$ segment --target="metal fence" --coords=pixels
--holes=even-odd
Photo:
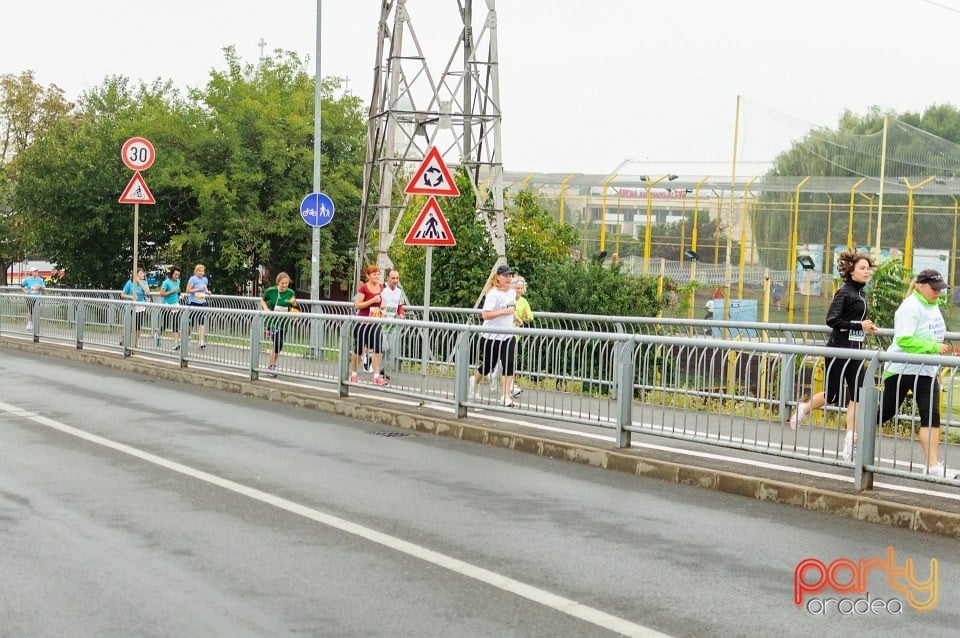
[[[358,364],[358,381],[350,377],[354,326],[370,319],[354,316],[350,303],[319,304],[321,311],[278,316],[255,308],[243,298],[226,298],[205,308],[54,295],[38,297],[30,312],[31,330],[26,332],[27,306],[24,294],[0,294],[0,335],[165,360],[178,365],[230,370],[254,380],[268,373],[268,359],[279,330],[284,342],[276,372],[283,379],[332,387],[343,397],[359,386],[375,393],[403,396],[448,406],[460,418],[477,409],[615,431],[619,446],[629,446],[632,434],[674,438],[853,469],[860,487],[869,487],[875,473],[960,485],[951,475],[925,475],[917,433],[918,409],[909,399],[895,419],[877,427],[873,408],[860,410],[858,454],[850,461],[841,458],[845,409],[831,407],[794,432],[783,425],[799,401],[823,388],[823,359],[839,352],[825,347],[826,327],[816,326],[539,314],[534,327],[499,331],[479,325],[476,310],[430,309],[430,322],[414,318],[422,309],[411,308],[406,319],[376,320],[384,334],[384,369],[390,384],[374,386]],[[960,470],[960,380],[956,379],[960,358],[888,354],[879,349],[891,335],[886,330],[870,350],[842,352],[856,365],[867,365],[864,406],[877,406],[881,402],[880,367],[886,361],[922,362],[938,367],[941,385],[941,461]],[[483,337],[500,332],[517,339],[516,385],[521,393],[511,408],[500,405],[502,388],[484,384],[472,395],[467,382],[479,359]],[[960,344],[960,334],[948,333],[948,341]]]

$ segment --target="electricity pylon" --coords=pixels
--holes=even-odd
[[[495,0],[484,0],[487,11],[475,26],[473,0],[450,1],[450,26],[439,29],[438,2],[411,2],[404,0],[382,0],[378,31],[377,56],[372,98],[370,103],[363,189],[356,252],[355,285],[372,247],[372,238],[376,230],[376,262],[382,269],[393,265],[388,253],[409,200],[403,193],[405,185],[432,145],[437,147],[452,173],[461,166],[469,176],[476,202],[477,222],[486,226],[500,263],[505,253],[497,31]],[[454,25],[460,28],[446,64],[438,74],[431,68],[421,42],[434,46],[447,33],[452,34]],[[408,4],[414,4],[417,11],[431,11],[429,40],[420,40]]]

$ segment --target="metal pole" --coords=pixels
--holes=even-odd
[[[881,235],[885,172],[885,167],[887,148],[888,119],[885,115],[883,123],[880,173],[878,199],[878,210],[877,229],[874,259],[879,258],[881,249]]]
[[[321,65],[321,28],[322,0],[317,0],[316,21],[316,42],[315,99],[313,160],[313,192],[321,193],[321,102],[322,88]],[[317,301],[319,297],[320,228],[312,228],[311,273],[310,300]]]
[[[133,265],[131,275],[131,281],[134,282],[134,288],[136,288],[135,276],[138,268],[138,249],[139,203],[134,203],[133,236]],[[134,289],[134,296],[138,295]]]

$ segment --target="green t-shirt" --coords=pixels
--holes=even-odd
[[[265,290],[262,297],[270,310],[279,313],[288,313],[290,308],[296,306],[294,291],[289,288],[281,293],[278,288],[275,286]],[[270,316],[266,322],[267,326],[273,328],[282,328],[286,322],[279,317],[275,316]]]

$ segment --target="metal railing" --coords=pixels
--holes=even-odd
[[[498,331],[478,324],[474,310],[429,314],[456,321],[420,321],[411,308],[406,319],[377,319],[387,347],[382,367],[390,379],[388,386],[373,385],[357,364],[361,382],[350,381],[355,326],[371,320],[354,315],[350,304],[334,303],[328,311],[281,315],[248,308],[143,304],[104,298],[46,295],[36,298],[29,315],[30,331],[25,331],[28,308],[24,294],[0,294],[0,335],[167,360],[182,367],[199,366],[232,370],[255,380],[267,373],[269,355],[280,330],[284,346],[275,372],[283,378],[334,387],[341,397],[360,385],[371,392],[404,396],[449,406],[460,418],[477,409],[613,430],[619,446],[629,446],[632,434],[652,435],[763,453],[852,469],[861,487],[869,486],[875,473],[960,484],[949,478],[924,475],[917,435],[917,409],[910,400],[894,421],[876,427],[873,408],[860,410],[858,454],[849,462],[840,457],[845,409],[832,408],[795,432],[783,426],[800,399],[822,387],[822,360],[842,353],[852,364],[868,366],[862,406],[877,406],[882,399],[879,377],[882,363],[893,361],[921,362],[937,366],[941,373],[941,460],[960,470],[960,380],[956,379],[960,358],[926,355],[889,354],[877,349],[854,351],[825,348],[825,327],[538,314],[538,327]],[[498,333],[517,338],[516,385],[522,392],[512,408],[499,405],[502,389],[483,385],[475,395],[468,395],[468,377],[476,367],[483,337]],[[960,334],[948,333],[948,341],[960,344]]]

